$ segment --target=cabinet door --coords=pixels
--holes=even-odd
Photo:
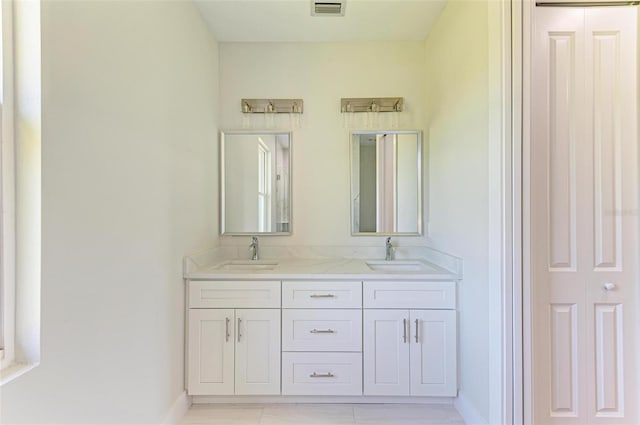
[[[235,337],[236,343],[235,394],[280,394],[280,346],[281,340],[280,309],[236,309],[236,333]]]
[[[409,395],[410,386],[409,381],[409,310],[364,310],[364,350],[363,354],[364,368],[364,395]]]
[[[233,335],[234,309],[189,309],[188,354],[188,394],[193,395],[228,395],[234,393],[234,344]]]
[[[456,396],[457,388],[456,321],[456,310],[411,310],[410,358],[411,394],[422,396]]]

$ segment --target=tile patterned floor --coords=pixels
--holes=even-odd
[[[428,405],[403,404],[236,404],[204,405],[200,404],[191,407],[180,425],[348,425],[465,425],[463,419],[451,405],[432,404]]]

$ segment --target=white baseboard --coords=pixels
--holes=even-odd
[[[178,397],[172,405],[169,410],[162,423],[164,425],[178,425],[186,414],[191,404],[190,398],[187,396],[186,391],[183,391]]]
[[[487,425],[486,420],[479,413],[474,406],[469,403],[466,399],[462,393],[459,393],[453,404],[458,412],[462,417],[467,425]]]
[[[393,396],[293,396],[289,395],[259,396],[199,396],[195,395],[190,397],[193,404],[213,404],[220,403],[225,404],[229,403],[234,404],[276,404],[307,403],[320,404],[324,403],[339,404],[345,403],[378,404],[382,403],[395,404],[445,404],[452,405],[454,400],[452,397],[429,397]]]

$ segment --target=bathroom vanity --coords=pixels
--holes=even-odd
[[[461,274],[424,260],[412,259],[387,261],[358,258],[277,258],[266,260],[195,259],[187,257],[185,261],[187,324],[186,374],[188,394],[194,396],[348,396],[420,396],[454,397],[457,393],[457,353],[456,286]]]

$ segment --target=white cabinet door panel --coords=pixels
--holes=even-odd
[[[189,313],[188,356],[188,394],[193,395],[226,395],[234,393],[234,347],[233,332],[234,310],[230,309],[208,310],[197,310],[191,309]]]
[[[280,310],[272,309],[236,309],[236,328],[235,343],[236,347],[235,360],[235,393],[239,395],[246,394],[280,394]]]
[[[410,391],[409,374],[409,310],[364,310],[364,349],[363,353],[364,371],[364,395],[409,395]]]
[[[410,386],[412,395],[432,396],[457,396],[456,351],[456,310],[410,310],[411,331],[410,356]]]

